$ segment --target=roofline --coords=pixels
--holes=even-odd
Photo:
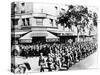
[[[25,14],[19,14],[11,15],[12,20],[13,18],[16,19],[24,16],[28,16],[25,18],[30,18],[35,17],[36,14],[40,14],[40,15],[44,14],[46,16],[42,16],[44,17],[51,16],[56,18],[56,16],[50,14],[44,13],[29,13]],[[42,17],[41,15],[40,17]]]

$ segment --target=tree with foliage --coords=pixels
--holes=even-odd
[[[90,16],[89,17],[92,21],[92,23],[90,23],[89,28],[89,35],[91,35],[91,32],[95,31],[94,27],[95,28],[96,27],[97,29],[97,13],[95,12],[89,13]]]
[[[77,27],[77,36],[78,36],[78,41],[79,41],[79,36],[81,35],[79,33],[82,31],[84,32],[85,31],[84,28],[86,25],[88,25],[89,22],[89,16],[90,14],[88,13],[88,8],[83,6],[73,6],[73,5],[70,5],[68,9],[64,14],[60,14],[60,16],[58,17],[58,23],[61,24],[62,26],[70,28],[71,29],[72,25],[76,26]],[[95,19],[94,20],[95,25],[97,25]],[[96,15],[95,15],[96,16]],[[96,18],[96,17],[95,17]]]

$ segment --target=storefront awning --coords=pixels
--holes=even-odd
[[[73,36],[73,32],[69,31],[71,32],[65,31],[49,31],[49,32],[57,34],[57,36]]]
[[[46,40],[47,39],[58,38],[60,38],[56,36],[49,32],[47,32]]]
[[[49,32],[45,31],[33,31],[29,33],[20,38],[20,42],[23,43],[29,43],[27,42],[31,43],[32,42],[32,38],[37,37],[41,37],[39,38],[44,37],[45,37],[46,41],[47,42],[54,41],[58,41],[59,37],[56,36]]]
[[[30,33],[29,33],[25,35],[19,39],[19,42],[22,43],[31,43],[32,41],[32,37],[31,39]]]
[[[59,41],[59,37],[56,36],[49,32],[47,32],[48,36],[46,36],[46,42],[54,42]]]

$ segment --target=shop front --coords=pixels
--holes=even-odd
[[[53,34],[55,34],[58,38],[59,36],[59,41],[63,43],[69,42],[67,41],[71,39],[72,40],[73,40],[74,43],[76,37],[78,36],[74,35],[73,36],[73,32],[59,31],[48,31]]]
[[[56,42],[60,41],[59,40],[59,37],[58,37],[47,31],[31,31],[31,32],[27,34],[20,38],[20,43],[23,44],[28,43],[32,44],[36,44],[39,43],[37,44],[43,43]]]

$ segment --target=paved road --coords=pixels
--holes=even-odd
[[[98,57],[97,59],[97,52],[95,52],[95,53],[89,56],[83,60],[78,63],[77,63],[70,68],[69,70],[78,70],[87,69],[98,68],[98,67],[97,63],[98,65],[97,61]]]
[[[69,70],[75,70],[86,69],[93,68],[97,68],[97,52],[95,52],[95,53],[87,57],[86,59],[82,60],[78,63],[77,63],[70,68]],[[16,64],[20,64],[25,62],[29,62],[30,65],[32,69],[31,72],[39,72],[39,68],[38,63],[39,58],[37,57],[30,58],[26,59],[21,57],[16,57],[15,61],[16,59],[15,63],[16,61]],[[45,71],[47,71],[46,69]]]

